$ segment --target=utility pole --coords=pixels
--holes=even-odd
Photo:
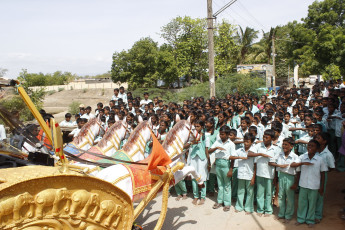
[[[276,75],[275,60],[275,35],[273,31],[272,40],[272,51],[273,55],[272,53],[273,65],[273,89],[276,90]]]
[[[221,13],[237,1],[238,0],[232,0],[228,3],[225,5],[214,14],[213,13],[212,4],[212,0],[207,0],[207,14],[208,34],[208,41],[209,61],[209,75],[210,93],[210,97],[216,96],[215,81],[214,57],[214,53],[213,24],[213,19],[214,19]]]
[[[208,42],[209,62],[209,75],[210,93],[210,97],[212,97],[216,95],[215,88],[215,79],[214,60],[214,48],[213,29],[213,17],[212,0],[207,0],[207,14],[208,34]]]

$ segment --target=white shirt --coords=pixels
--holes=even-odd
[[[141,104],[143,108],[146,104],[147,104],[153,101],[150,99],[146,100],[144,99],[140,101],[140,106]]]
[[[224,159],[228,160],[230,156],[235,156],[235,144],[229,139],[225,140],[227,141],[223,143],[221,139],[217,139],[213,144],[211,147],[211,149],[218,147],[224,148],[226,150],[220,150],[218,149],[214,152],[216,160],[217,159]]]
[[[298,151],[299,153],[303,153],[303,154],[307,152],[307,144],[305,144],[299,143],[298,146]],[[298,139],[301,140],[308,142],[312,139],[313,139],[313,137],[308,135],[304,135],[306,136],[302,136],[302,137]]]
[[[0,123],[0,141],[4,140],[5,138],[6,140],[6,133],[4,125],[1,125]]]
[[[34,147],[28,143],[26,142],[24,142],[22,149],[22,151],[28,154],[31,152],[38,152],[39,150],[35,147]]]
[[[275,155],[277,155],[277,148],[272,145],[268,148],[263,144],[265,143],[260,143],[256,146],[257,148],[257,153],[263,153],[271,157],[269,158],[260,156],[256,157],[255,162],[257,165],[257,171],[256,175],[264,178],[273,179],[274,177],[274,167],[267,164],[270,162],[275,162]]]
[[[330,168],[334,169],[335,167],[335,160],[333,155],[329,150],[327,145],[326,148],[321,152],[316,154],[319,156],[323,159],[326,164],[328,168]]]
[[[115,105],[118,105],[118,99],[120,99],[119,94],[116,96],[114,95],[116,94],[114,94],[111,99],[115,101]]]
[[[308,153],[306,153],[300,156],[301,163],[302,162],[309,162],[313,164],[314,165],[303,165],[299,168],[296,170],[301,172],[299,183],[299,186],[309,189],[317,190],[320,188],[321,176],[321,172],[327,171],[328,170],[327,166],[322,158],[316,154],[314,156],[312,159],[309,159]]]
[[[253,178],[254,170],[254,162],[255,158],[253,157],[249,157],[246,160],[240,159],[237,160],[238,164],[238,179],[249,180],[250,180]],[[240,157],[247,157],[248,153],[248,151],[245,151],[245,148],[241,148],[237,150],[236,151],[236,155]],[[249,151],[252,151],[250,148]]]
[[[282,151],[282,147],[283,141],[285,138],[285,136],[281,134],[278,138],[278,140],[276,144],[275,143],[276,148],[279,148],[278,152],[279,150],[279,152]],[[277,153],[277,157],[278,155],[280,153]]]
[[[96,116],[90,113],[88,114],[86,113],[82,115],[81,118],[85,118],[89,121],[91,119],[95,117]]]
[[[298,155],[297,155],[291,151],[287,157],[285,157],[285,153],[283,152],[281,152],[278,156],[276,160],[276,164],[283,165],[287,164],[290,165],[286,168],[276,167],[276,170],[282,172],[292,175],[296,175],[296,168],[294,167],[290,167],[291,163],[300,163],[300,159]]]
[[[74,126],[73,121],[71,121],[71,120],[67,122],[66,120],[62,121],[58,124],[62,127],[69,127]]]
[[[77,128],[73,130],[72,131],[70,134],[71,135],[73,135],[73,137],[76,137],[79,133],[81,130],[82,129]]]
[[[249,132],[248,128],[246,129],[248,130],[244,131],[243,130],[240,126],[237,130],[237,138],[239,138],[243,139],[244,135]],[[240,144],[238,144],[238,148],[243,147],[244,147],[244,144],[242,143]]]
[[[251,111],[253,115],[258,112],[259,112],[259,108],[257,106],[253,105],[252,106]]]
[[[294,128],[295,126],[294,124],[290,122],[287,124],[284,122],[282,123],[283,127],[283,131],[284,135],[287,139],[287,137],[292,137],[292,131],[289,131],[290,128]]]
[[[127,103],[127,94],[125,93],[121,94],[120,92],[118,95],[118,98],[121,98],[126,105]]]

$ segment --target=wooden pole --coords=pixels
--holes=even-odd
[[[214,47],[213,28],[213,17],[212,0],[207,0],[207,12],[208,32],[208,42],[209,62],[209,75],[210,93],[210,97],[212,97],[216,95],[215,83],[215,79],[214,60]]]
[[[276,90],[276,75],[275,60],[275,36],[273,32],[272,43],[272,50],[273,56],[272,54],[273,64],[273,89]]]

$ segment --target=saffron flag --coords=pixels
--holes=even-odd
[[[147,170],[152,170],[156,169],[160,166],[165,166],[171,163],[172,162],[170,158],[166,152],[163,147],[157,139],[153,133],[151,133],[152,138],[153,140],[153,144],[152,151],[150,155],[148,166]]]

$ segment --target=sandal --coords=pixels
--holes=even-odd
[[[198,199],[199,198],[194,198],[192,202],[193,205],[197,205]]]
[[[340,218],[344,220],[345,220],[345,214],[343,214],[343,216],[342,214]]]
[[[322,221],[319,219],[315,219],[315,223],[318,224]]]
[[[303,223],[296,222],[295,225],[295,226],[299,226],[303,224]]]
[[[186,200],[187,199],[187,195],[185,193],[182,198],[182,200]]]
[[[223,206],[221,205],[223,204],[216,203],[213,205],[213,209],[217,209]]]
[[[257,213],[257,216],[262,217],[263,215],[263,213]]]
[[[230,211],[230,206],[224,206],[223,211],[226,212]]]
[[[179,201],[182,197],[183,196],[179,195],[174,199],[177,201]]]
[[[202,198],[202,200],[201,198],[198,204],[199,205],[203,205],[205,203],[205,199]]]
[[[270,217],[272,215],[270,214],[264,214],[264,217]]]
[[[245,212],[245,215],[251,215],[253,213],[251,212]]]
[[[282,222],[286,224],[290,223],[291,220],[290,219],[286,219]]]

